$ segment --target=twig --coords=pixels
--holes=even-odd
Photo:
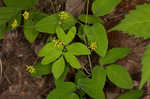
[[[12,83],[9,79],[5,72],[4,71],[4,75],[9,84],[13,84]]]
[[[3,72],[2,74],[3,70],[1,58],[0,57],[0,81],[2,80],[2,76]]]

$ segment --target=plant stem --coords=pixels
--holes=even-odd
[[[90,75],[89,71],[83,66],[84,71],[89,75]]]
[[[2,61],[0,57],[0,82],[2,80],[3,70]]]
[[[86,20],[85,24],[87,25],[88,24],[87,20],[88,22],[88,14],[89,4],[89,0],[87,0],[86,11]],[[88,55],[88,59],[90,68],[90,71],[92,71],[92,64],[90,55]],[[84,32],[83,37],[86,44],[87,46],[88,44],[88,42],[86,38],[86,34]]]
[[[91,72],[92,70],[92,64],[90,55],[88,55],[88,59]]]

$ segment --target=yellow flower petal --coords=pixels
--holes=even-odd
[[[14,30],[18,25],[16,18],[13,23],[11,25]]]
[[[69,16],[69,14],[67,12],[63,11],[59,13],[60,19],[63,20],[67,19]]]
[[[89,48],[92,50],[96,50],[97,46],[97,44],[98,43],[94,42],[90,44]]]
[[[29,13],[30,12],[26,11],[22,14],[24,18],[25,19],[27,20],[29,17]]]
[[[26,68],[26,72],[27,71],[30,73],[34,73],[36,71],[34,67],[30,65],[28,66],[27,64]]]
[[[56,48],[56,46],[59,48],[63,46],[64,45],[63,42],[62,42],[59,40],[53,40],[53,42]]]

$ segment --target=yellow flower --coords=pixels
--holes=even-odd
[[[11,25],[14,30],[18,25],[16,18],[13,23]]]
[[[61,20],[64,20],[68,18],[69,16],[69,14],[67,12],[63,11],[59,13],[59,16]]]
[[[56,46],[59,48],[63,46],[64,45],[63,42],[62,42],[59,40],[53,40],[53,42],[56,48]]]
[[[53,40],[54,45],[55,45],[56,47],[59,42],[59,40]]]
[[[25,19],[27,20],[29,17],[29,13],[30,12],[26,11],[22,14],[24,18]]]
[[[35,68],[33,66],[29,65],[29,67],[27,64],[26,68],[26,72],[27,70],[29,73],[33,73],[36,72]]]
[[[62,47],[64,45],[63,42],[60,41],[57,46],[58,46],[58,48]]]
[[[98,43],[94,42],[90,44],[89,48],[93,51],[97,48],[97,44]]]

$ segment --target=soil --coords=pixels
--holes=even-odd
[[[39,50],[43,45],[45,41],[46,36],[44,35],[40,35],[40,37],[32,44],[28,43],[28,42],[24,37],[23,32],[21,28],[19,28],[15,31],[12,31],[8,33],[6,33],[4,40],[0,42],[1,48],[0,57],[0,61],[2,61],[2,65],[0,64],[2,68],[2,79],[0,79],[0,99],[45,99],[45,98],[50,91],[55,87],[54,82],[52,75],[43,76],[38,78],[33,78],[29,76],[28,72],[26,72],[26,65],[32,65],[36,64],[39,60],[37,56],[37,54]],[[140,78],[141,72],[141,56],[145,49],[144,47],[149,43],[150,43],[150,38],[149,40],[145,40],[141,38],[135,38],[134,36],[130,36],[126,34],[119,31],[108,32],[109,42],[109,48],[116,47],[123,47],[132,49],[132,52],[126,57],[125,58],[118,61],[117,64],[120,64],[126,68],[131,75],[133,79],[134,84],[134,88],[137,88],[139,84],[141,77]],[[35,9],[39,9],[42,11],[49,13],[54,13],[65,9],[69,12],[73,14],[75,16],[77,16],[84,11],[86,1],[84,0],[39,0],[39,2]],[[126,14],[130,13],[130,11],[135,9],[136,6],[145,3],[149,3],[150,1],[150,0],[122,0],[122,2],[110,13],[109,14],[102,17],[105,21],[104,25],[107,30],[120,23],[120,21],[124,18]],[[125,92],[127,90],[120,89],[113,85],[108,81],[106,86],[105,91],[107,98],[108,99],[117,99],[117,98],[120,94]],[[140,99],[150,99],[150,83],[145,84],[145,85],[143,89],[145,90],[143,97]],[[84,56],[80,57],[79,56],[80,63],[84,65],[88,64],[87,58]],[[96,65],[98,60],[98,56],[97,55],[93,53],[92,56],[92,62],[95,66]],[[74,74],[75,70],[71,69],[67,79],[68,81]],[[1,0],[0,1],[0,6],[2,6]]]

